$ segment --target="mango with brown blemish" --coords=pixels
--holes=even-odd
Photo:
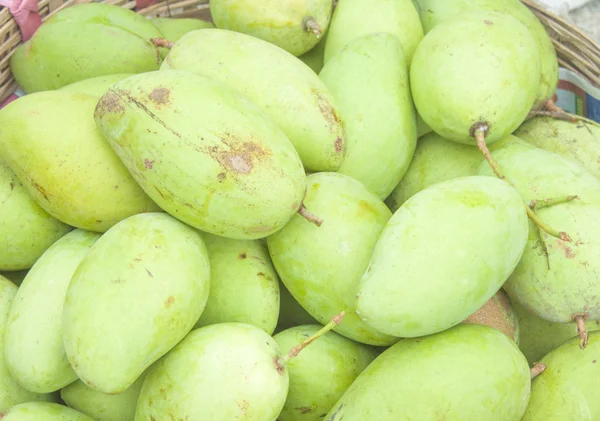
[[[306,176],[300,159],[292,144],[278,126],[255,105],[242,95],[220,82],[185,71],[157,71],[134,76],[117,83],[102,97],[95,111],[95,118],[101,131],[134,178],[144,190],[161,208],[182,221],[205,232],[235,239],[255,239],[265,237],[282,228],[300,208],[306,188]],[[197,32],[211,31],[206,29]]]
[[[205,244],[197,231],[165,213],[146,213],[130,217],[111,228],[92,246],[88,254],[77,268],[68,287],[63,312],[63,340],[68,361],[79,378],[88,386],[108,394],[122,393],[153,363],[165,354],[187,335],[198,320],[206,304],[210,283],[210,266]]]

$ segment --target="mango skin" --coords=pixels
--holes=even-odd
[[[205,308],[195,327],[200,327],[217,323],[232,322],[247,323],[263,329],[267,334],[272,335],[278,320],[280,302],[279,287],[279,278],[271,262],[266,245],[257,240],[234,240],[201,233],[209,255],[211,272],[210,283],[210,294]]]
[[[484,325],[491,327],[502,332],[514,341],[518,346],[520,339],[520,331],[519,320],[507,294],[504,290],[500,289],[499,291],[474,313],[464,320],[462,323],[468,323]]]
[[[80,379],[88,386],[105,393],[116,394],[123,392],[155,361],[165,354],[187,335],[198,320],[206,304],[210,283],[210,267],[206,248],[200,235],[193,229],[164,213],[147,213],[133,216],[116,225],[96,242],[75,272],[68,288],[63,311],[63,341],[69,362]]]
[[[585,350],[579,349],[579,338],[573,338],[549,353],[540,361],[546,365],[546,370],[532,381],[531,396],[528,408],[521,421],[544,421],[548,420],[575,421],[594,421],[600,417],[600,401],[597,396],[600,384],[600,332],[591,332],[589,336],[589,342]]]
[[[99,98],[75,92],[50,91],[26,95],[11,103],[0,111],[0,155],[15,173],[29,194],[44,210],[57,219],[69,225],[89,231],[104,232],[121,220],[138,213],[159,210],[135,181],[102,136],[93,119],[93,113]]]
[[[489,128],[485,141],[490,144],[512,133],[522,123],[533,106],[540,80],[540,54],[535,40],[528,29],[516,19],[506,14],[489,11],[464,12],[453,19],[440,23],[428,33],[417,47],[410,70],[411,89],[415,105],[424,122],[442,137],[457,142],[472,145],[477,144],[470,130],[478,123],[487,123]]]
[[[29,269],[45,251],[56,241],[71,230],[72,228],[56,219],[46,212],[33,200],[15,174],[8,166],[0,161],[0,233],[0,271],[16,271]]]
[[[26,389],[39,393],[48,393],[56,391],[76,380],[77,376],[71,367],[65,353],[62,338],[62,316],[64,299],[73,274],[94,243],[100,238],[100,234],[81,230],[75,230],[64,236],[54,244],[42,255],[29,272],[18,291],[11,309],[6,330],[4,353],[7,365],[12,375]]]
[[[15,405],[26,402],[43,401],[56,402],[56,396],[49,394],[38,394],[24,389],[12,376],[9,371],[4,357],[0,358],[0,413],[9,409]],[[6,326],[9,320],[9,313],[18,289],[14,284],[4,277],[0,275],[0,350],[4,350],[5,346],[5,338]]]
[[[18,47],[10,60],[11,71],[19,85],[28,93],[51,90],[82,80],[97,76],[124,73],[141,73],[158,69],[155,50],[149,39],[162,37],[161,32],[145,18],[128,9],[104,3],[88,3],[65,8],[43,23],[30,40]]]
[[[278,322],[274,333],[278,333],[293,327],[302,325],[319,324],[295,299],[283,283],[284,282],[279,281],[280,301],[280,305]]]
[[[458,324],[478,309],[498,291],[519,262],[527,240],[528,221],[522,200],[514,188],[500,179],[480,176],[470,176],[442,182],[423,190],[404,203],[392,216],[377,241],[368,267],[358,285],[357,300],[357,312],[362,320],[380,332],[399,337],[416,337],[436,333]]]
[[[200,19],[192,18],[180,18],[158,17],[150,19],[151,23],[160,30],[164,38],[171,42],[176,42],[184,35],[194,30],[211,28],[215,28],[215,25],[211,22]]]
[[[287,365],[290,381],[289,389],[286,402],[277,421],[322,421],[325,415],[341,397],[356,378],[375,358],[378,354],[374,348],[350,340],[333,332],[328,332],[302,351],[298,356],[289,361]],[[284,354],[288,352],[295,346],[317,333],[323,327],[319,325],[303,325],[286,330],[274,336],[281,350]]]
[[[252,325],[236,323],[222,323],[195,329],[168,354],[150,369],[142,388],[138,402],[135,421],[163,420],[168,418],[201,421],[230,420],[238,419],[246,421],[275,421],[284,404],[289,386],[289,377],[287,368],[276,363],[282,354],[276,341],[262,330]]]
[[[3,421],[96,421],[86,415],[66,406],[54,403],[40,402],[29,402],[17,405],[11,408],[6,412],[0,415]]]
[[[83,80],[70,84],[58,89],[60,91],[77,92],[97,97],[101,97],[114,84],[133,75],[134,74],[113,74],[109,75],[95,77]]]
[[[298,59],[281,48],[260,39],[236,32],[219,29],[206,29],[188,33],[177,42],[161,66],[161,70],[185,70],[223,82],[241,93],[254,103],[280,127],[295,147],[307,171],[337,171],[343,162],[347,149],[343,121],[340,116],[337,101],[315,73]],[[197,59],[200,54],[204,60]]]
[[[94,115],[98,126],[110,145],[145,192],[165,211],[189,225],[205,232],[234,239],[255,239],[265,237],[283,227],[301,206],[306,186],[306,178],[299,156],[280,128],[247,99],[220,82],[185,71],[161,71],[137,75],[117,83],[100,99]],[[211,31],[206,29],[197,32]]]
[[[362,36],[352,41],[328,61],[319,75],[322,80],[338,100],[341,115],[346,123],[346,136],[348,143],[347,155],[338,172],[352,177],[360,181],[383,200],[389,195],[405,174],[409,166],[416,147],[417,139],[416,114],[411,95],[408,70],[401,43],[395,35],[387,33],[379,33]]]
[[[407,171],[399,183],[385,201],[392,212],[396,211],[404,202],[422,190],[440,182],[466,176],[476,175],[478,169],[484,158],[476,146],[465,145],[447,140],[435,133],[430,133],[419,139],[416,149]]]
[[[307,208],[324,221],[320,228],[296,214],[282,230],[266,238],[272,261],[281,279],[292,295],[311,316],[324,325],[343,310],[347,312],[341,324],[335,328],[336,332],[353,340],[366,344],[384,346],[394,343],[398,339],[378,332],[362,321],[355,313],[355,297],[357,284],[368,264],[374,246],[391,214],[382,201],[359,182],[346,175],[335,173],[315,173],[307,177],[308,187],[304,202]]]

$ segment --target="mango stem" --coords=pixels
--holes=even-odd
[[[322,38],[323,33],[322,29],[315,19],[313,17],[309,16],[303,19],[303,27],[305,31],[315,34],[318,39]]]
[[[314,224],[318,227],[322,226],[323,220],[313,214],[302,204],[300,208],[297,212],[297,213],[303,217],[308,221]]]
[[[155,49],[157,60],[157,64],[161,65],[160,64],[160,55],[159,48],[161,47],[171,49],[174,45],[174,43],[162,38],[151,38],[150,41],[153,45]]]
[[[528,113],[527,120],[537,116],[544,116],[575,123],[580,120],[580,118],[564,111],[555,111],[537,110],[533,110]]]
[[[587,346],[588,342],[588,334],[586,325],[586,321],[589,316],[586,314],[577,314],[573,316],[577,326],[577,332],[580,339],[580,349],[584,350]]]
[[[553,198],[545,199],[535,199],[530,202],[530,207],[534,210],[552,206],[572,201],[580,198],[576,195],[572,195],[568,196],[565,196]]]
[[[533,367],[531,367],[530,371],[531,379],[533,379],[543,373],[547,367],[546,365],[542,363],[536,362]]]

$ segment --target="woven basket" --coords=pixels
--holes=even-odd
[[[600,87],[600,46],[580,30],[556,15],[547,11],[533,0],[520,0],[525,4],[535,13],[547,30],[556,48],[558,59],[560,65],[571,70],[584,77],[594,85]],[[135,10],[137,13],[147,16],[195,17],[210,20],[208,0],[154,1],[150,0],[142,1],[110,0],[104,2]],[[11,54],[22,42],[22,35],[19,27],[8,9],[3,7],[0,10],[0,105],[18,88],[9,70],[9,59]],[[38,2],[39,15],[45,20],[61,9],[75,4],[92,2],[94,0],[43,0]]]

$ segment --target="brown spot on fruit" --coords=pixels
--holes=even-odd
[[[308,407],[297,407],[299,408],[294,408],[302,414],[307,414],[311,412],[312,412],[312,408]]]
[[[149,95],[150,99],[157,105],[163,105],[168,103],[169,102],[170,94],[170,90],[166,88],[155,88]]]
[[[172,296],[170,296],[165,302],[165,307],[168,308],[172,305],[174,301],[174,297]]]
[[[240,254],[239,257],[241,259],[245,259],[247,258],[247,254],[244,252]]]
[[[152,169],[154,164],[155,160],[150,160],[146,158],[145,160],[144,158],[144,164],[145,168],[150,169]]]
[[[312,92],[316,97],[318,106],[321,113],[324,117],[328,124],[331,132],[335,127],[341,125],[341,119],[336,112],[329,101],[316,89],[313,87]]]
[[[224,180],[226,176],[226,174],[224,173],[220,173],[217,175],[217,179],[220,181]]]
[[[342,152],[343,148],[343,140],[341,137],[337,137],[337,138],[334,145],[335,145],[335,149],[337,153]]]
[[[11,191],[14,190],[14,184],[12,181],[10,184]]]
[[[48,194],[46,190],[39,184],[36,182],[34,182],[33,185],[34,188],[43,196],[46,201],[49,201]]]
[[[146,268],[145,269],[147,273],[150,278],[153,278],[153,274]]]
[[[231,139],[232,135],[228,134],[221,140],[225,147],[217,146],[210,147],[208,153],[226,170],[238,174],[249,174],[253,169],[255,164],[271,154],[262,148],[259,144],[250,141],[242,142]]]
[[[558,246],[562,249],[564,254],[567,259],[572,259],[576,257],[576,255],[573,251],[573,249],[565,244],[561,241],[557,241]]]
[[[484,23],[489,26],[494,24],[493,23],[493,22],[489,20],[484,20]]]
[[[99,102],[96,107],[95,112],[95,117],[102,117],[108,113],[116,113],[121,114],[124,112],[124,108],[121,103],[121,99],[119,95],[110,89],[109,91],[102,96]]]
[[[259,272],[258,271],[257,276],[261,277],[265,277],[266,276],[263,272]]]

